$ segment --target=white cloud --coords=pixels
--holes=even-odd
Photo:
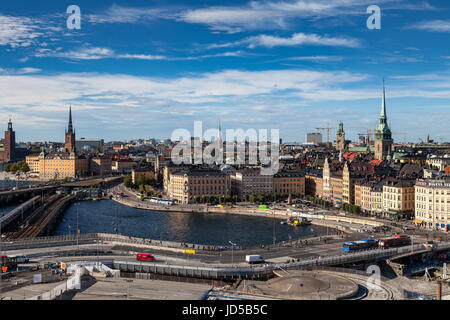
[[[238,46],[248,46],[248,48],[263,47],[270,48],[280,46],[300,46],[305,45],[328,46],[336,46],[356,48],[361,46],[359,40],[345,37],[333,37],[323,36],[316,34],[295,33],[290,37],[286,38],[268,35],[260,35],[248,37],[242,40],[234,42],[221,44],[213,44],[208,46],[208,49],[220,48]]]
[[[341,61],[345,58],[341,56],[297,56],[295,57],[290,57],[282,60],[302,61],[322,62],[327,61]]]
[[[96,14],[86,15],[89,22],[92,23],[136,23],[142,21],[158,19],[163,17],[166,10],[157,8],[140,8],[124,7],[114,4],[103,14]]]
[[[54,50],[43,48],[38,49],[34,57],[51,57],[62,58],[72,60],[89,60],[110,59],[149,60],[147,61],[158,60],[178,61],[185,60],[195,60],[219,57],[238,57],[246,55],[246,53],[240,50],[236,51],[232,51],[214,54],[208,54],[195,56],[177,57],[169,57],[161,55],[139,54],[128,54],[130,53],[120,54],[111,49],[100,47],[83,47],[78,50],[62,51],[62,48],[58,48]]]
[[[5,69],[0,67],[0,74],[6,74],[10,75],[19,74],[29,74],[38,73],[42,71],[41,69],[29,67],[26,67],[18,69],[8,69],[10,68]]]
[[[30,18],[24,17],[17,17],[0,15],[0,46],[9,46],[13,48],[20,47],[26,47],[31,45],[37,38],[42,36],[43,34],[38,25],[39,21]]]
[[[367,6],[374,4],[372,0],[299,0],[295,1],[250,1],[247,5],[231,6],[214,6],[202,8],[186,10],[178,15],[178,20],[190,23],[207,25],[211,30],[232,33],[248,30],[263,29],[285,29],[296,19],[308,19],[315,20],[332,17],[341,17],[345,15],[365,15]],[[432,10],[435,8],[426,2],[415,4],[408,3],[408,0],[378,0],[377,4],[383,6],[383,10]]]
[[[136,54],[120,54],[122,55],[117,55],[117,58],[128,59],[147,60],[162,60],[167,58],[164,56],[158,55],[154,55]]]
[[[450,20],[430,20],[432,21],[412,22],[405,28],[408,29],[413,29],[426,31],[435,32],[450,32]]]

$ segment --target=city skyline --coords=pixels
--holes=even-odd
[[[407,134],[393,137],[396,142],[424,140],[428,135],[437,142],[448,141],[450,134],[445,114],[449,109],[449,53],[445,43],[449,32],[448,5],[426,1],[378,1],[381,11],[381,30],[369,30],[366,25],[368,1],[361,0],[350,3],[337,1],[233,2],[208,2],[200,6],[192,3],[138,2],[98,1],[94,4],[86,1],[76,3],[81,9],[81,30],[68,30],[66,26],[68,3],[49,1],[32,2],[23,0],[13,4],[4,4],[0,10],[0,81],[4,94],[0,96],[0,130],[5,131],[9,115],[13,119],[18,141],[62,141],[68,107],[72,105],[78,137],[102,138],[106,141],[146,138],[170,138],[172,131],[178,128],[192,129],[195,120],[202,120],[205,128],[216,128],[219,120],[224,128],[278,128],[284,141],[304,141],[305,134],[327,125],[336,127],[339,121],[343,122],[347,138],[357,141],[357,134],[366,130],[347,128],[351,126],[373,127],[377,124],[381,99],[381,78],[386,78],[386,99],[390,129]]]

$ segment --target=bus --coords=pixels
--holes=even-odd
[[[374,239],[364,239],[357,241],[347,242],[343,244],[343,251],[346,252],[351,252],[363,250],[373,249],[378,248],[378,241]]]
[[[407,235],[401,234],[391,237],[379,239],[378,243],[379,247],[384,248],[394,247],[398,246],[409,245],[411,242],[411,238]]]

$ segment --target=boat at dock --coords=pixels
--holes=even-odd
[[[290,217],[287,221],[286,223],[292,226],[301,226],[310,225],[311,223],[312,222],[306,219],[308,218],[302,217]]]

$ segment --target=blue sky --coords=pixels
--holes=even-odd
[[[8,117],[12,116],[18,141],[62,141],[68,115],[68,107],[72,103],[74,123],[78,137],[114,140],[157,137],[166,139],[176,128],[185,128],[193,132],[194,120],[202,120],[204,128],[216,127],[220,119],[223,128],[278,128],[284,141],[304,141],[305,133],[327,125],[337,127],[338,121],[343,121],[347,136],[353,139],[366,130],[349,126],[374,128],[379,118],[382,78],[385,77],[388,118],[396,141],[417,141],[429,135],[437,141],[450,141],[450,4],[446,1],[372,0],[357,0],[177,1],[157,1],[143,0],[113,1],[18,0],[0,3],[0,129],[4,131]],[[66,8],[74,3],[81,8],[81,30],[68,30]],[[369,30],[366,25],[368,6],[374,4],[381,8],[381,30]]]

